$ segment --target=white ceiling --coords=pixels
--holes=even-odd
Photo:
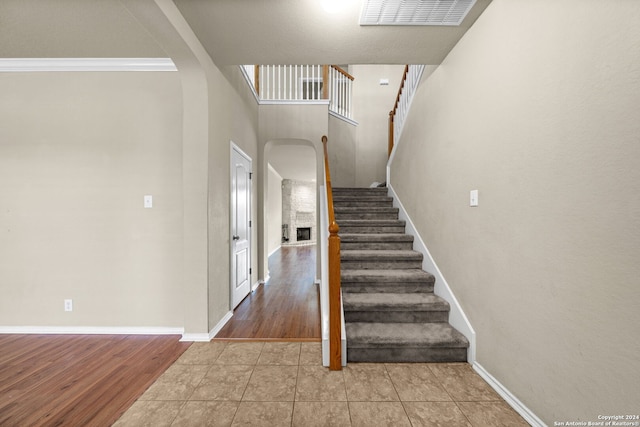
[[[176,4],[214,61],[220,65],[247,64],[439,64],[490,2],[490,0],[478,0],[460,27],[444,26],[359,26],[362,0],[343,0],[339,3],[342,9],[334,13],[327,12],[323,7],[323,0],[272,0],[268,1],[242,0],[175,0]]]
[[[310,181],[316,179],[316,152],[312,147],[301,145],[283,145],[272,147],[269,151],[267,160],[283,179],[289,179],[303,181]]]
[[[439,64],[491,1],[478,0],[460,27],[359,26],[361,0],[343,0],[338,3],[343,9],[333,14],[325,11],[320,0],[173,0],[216,64],[220,66],[239,64],[290,64],[313,63],[354,64]],[[167,57],[166,40],[157,42],[148,27],[167,25],[154,0],[0,0],[0,58],[90,58]]]

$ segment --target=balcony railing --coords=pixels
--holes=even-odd
[[[246,75],[253,86],[260,101],[268,103],[282,103],[293,102],[300,103],[329,102],[329,111],[352,120],[352,104],[351,97],[353,76],[341,68],[335,65],[243,65]]]
[[[400,87],[393,108],[389,114],[389,134],[388,155],[390,156],[395,143],[399,139],[404,123],[407,114],[414,94],[416,90],[424,69],[424,65],[406,65],[404,71]]]

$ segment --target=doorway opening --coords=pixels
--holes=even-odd
[[[265,147],[263,185],[263,219],[264,276],[265,282],[248,295],[235,310],[233,316],[215,337],[224,338],[284,339],[298,341],[321,341],[319,288],[316,281],[318,269],[317,242],[318,221],[317,180],[317,160],[316,149],[312,142],[304,140],[278,140],[268,142]]]

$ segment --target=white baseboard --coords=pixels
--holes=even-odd
[[[0,334],[58,334],[97,335],[183,335],[184,328],[155,327],[102,327],[80,326],[0,326]]]
[[[263,283],[263,282],[259,280],[260,281],[255,282],[252,286],[251,288],[251,292],[253,292],[257,289],[259,285]]]
[[[183,334],[180,341],[187,342],[208,342],[212,340],[231,318],[233,315],[233,311],[231,310],[223,316],[223,318],[207,333],[195,333]]]
[[[270,257],[276,252],[281,249],[281,247],[283,246],[279,245],[267,255],[269,256],[267,257]]]
[[[450,306],[449,323],[469,340],[469,344],[467,359],[470,364],[475,363],[476,353],[476,334],[462,308],[435,262],[429,251],[397,195],[392,186],[388,182],[389,195],[393,197],[394,202],[394,206],[399,208],[399,219],[404,220],[406,224],[405,232],[414,237],[414,250],[420,252],[424,255],[422,268],[435,276],[435,284],[434,293],[447,301]]]
[[[214,338],[217,334],[226,324],[232,317],[233,316],[233,312],[234,311],[230,310],[225,315],[211,330],[209,333],[208,338],[209,341]]]
[[[476,372],[518,413],[532,426],[537,427],[547,427],[547,425],[541,420],[526,406],[503,385],[496,379],[478,363],[474,361],[473,367]]]
[[[209,334],[205,333],[187,333],[182,335],[181,342],[208,342],[210,341]]]

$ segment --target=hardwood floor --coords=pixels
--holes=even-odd
[[[82,335],[0,335],[0,426],[110,426],[191,344],[179,342],[180,336]]]
[[[269,258],[269,270],[272,276],[267,283],[260,286],[243,301],[236,309],[233,316],[214,339],[237,339],[305,341],[319,341],[321,337],[319,299],[319,290],[315,283],[316,269],[316,245],[312,246],[283,247]]]

